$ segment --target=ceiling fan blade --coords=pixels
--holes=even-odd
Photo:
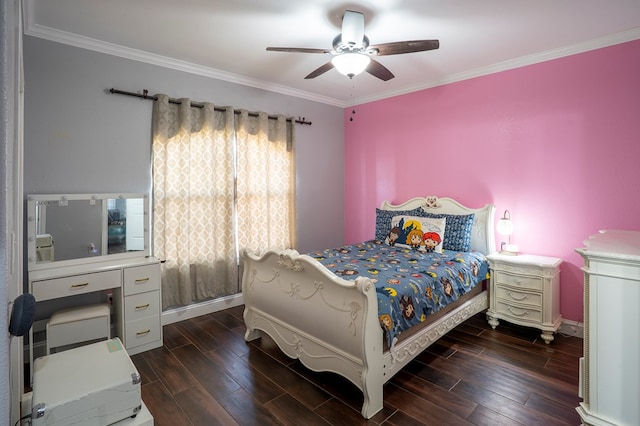
[[[352,46],[357,48],[362,46],[364,38],[364,15],[360,12],[346,10],[343,16],[341,40],[343,44]]]
[[[323,54],[330,53],[333,51],[328,49],[308,48],[303,48],[283,47],[267,47],[266,50],[269,51],[290,52],[305,53],[316,53]]]
[[[386,55],[391,55],[409,53],[439,49],[439,40],[414,40],[412,41],[406,41],[386,43],[374,45],[369,47],[369,50],[373,49],[377,51],[379,56]]]
[[[371,59],[369,64],[365,70],[365,71],[374,76],[384,81],[387,81],[394,78],[394,74],[384,66],[378,62],[373,59]]]
[[[334,68],[334,64],[330,61],[319,67],[306,76],[305,79],[312,79],[318,76],[323,74],[328,71]]]

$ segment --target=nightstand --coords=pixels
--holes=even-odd
[[[559,275],[562,259],[558,258],[526,254],[513,256],[495,253],[487,256],[490,265],[491,273],[489,296],[490,300],[490,306],[487,312],[489,324],[495,329],[499,324],[499,319],[524,326],[534,327],[542,330],[541,336],[547,345],[554,339],[553,333],[559,328],[562,319],[559,308]]]

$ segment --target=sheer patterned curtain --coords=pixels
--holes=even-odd
[[[244,109],[237,117],[237,201],[238,235],[243,247],[258,253],[271,249],[292,247],[295,240],[295,213],[294,202],[295,172],[293,162],[294,157],[292,150],[295,126],[291,121],[287,122],[284,116],[280,116],[275,119],[269,119],[266,113],[258,113],[257,117],[251,116]]]
[[[276,120],[268,119],[266,113],[253,117],[244,111],[237,115],[230,107],[221,110],[210,103],[202,103],[202,108],[192,107],[189,99],[181,99],[178,105],[171,103],[166,95],[158,95],[153,109],[153,192],[154,254],[164,260],[162,282],[163,308],[188,305],[192,303],[238,292],[238,254],[240,249],[246,247],[256,251],[292,247],[294,243],[293,203],[294,197],[293,172],[293,127],[282,118]],[[269,236],[255,238],[254,234]]]

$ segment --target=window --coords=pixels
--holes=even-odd
[[[154,105],[153,166],[153,190],[154,254],[164,260],[162,285],[163,309],[192,303],[239,292],[238,271],[240,251],[246,248],[256,252],[293,247],[295,242],[293,124],[282,116],[271,118],[265,113],[252,114],[227,108],[215,108],[212,104],[204,103],[201,108],[192,107],[189,101],[183,99],[179,105],[169,103],[167,95],[159,95]]]

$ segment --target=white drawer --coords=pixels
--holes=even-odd
[[[160,265],[156,263],[148,265],[126,268],[124,270],[124,295],[126,296],[160,289]]]
[[[497,285],[495,288],[496,296],[497,298],[505,300],[507,303],[512,302],[523,304],[536,306],[541,308],[543,303],[542,298],[542,294],[540,293],[526,291],[522,291],[518,289]]]
[[[124,301],[125,305],[124,311],[125,313],[125,321],[128,322],[152,316],[157,318],[160,314],[160,302],[159,291],[153,291],[127,296]]]
[[[496,275],[495,280],[497,284],[502,284],[523,289],[532,290],[542,291],[543,287],[542,278],[538,277],[525,276],[521,275],[514,274],[501,271],[496,271]]]
[[[542,313],[541,309],[529,307],[521,307],[498,300],[496,303],[496,312],[505,316],[511,317],[513,319],[522,322],[529,322],[539,324],[542,322]]]
[[[113,288],[121,287],[121,269],[113,270],[86,274],[76,275],[33,282],[31,292],[37,300],[45,300],[71,296],[81,294]]]
[[[128,349],[160,340],[161,334],[161,325],[159,316],[154,317],[148,317],[133,321],[127,322],[125,334],[126,348]]]

